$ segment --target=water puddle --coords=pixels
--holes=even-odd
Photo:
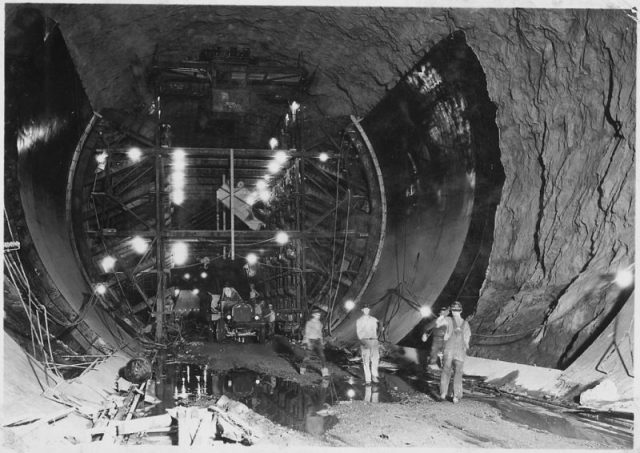
[[[248,406],[252,410],[278,424],[314,435],[319,437],[338,422],[338,418],[332,413],[331,406],[345,402],[360,400],[376,403],[394,401],[392,397],[383,385],[375,386],[366,386],[356,378],[340,379],[333,377],[320,380],[316,383],[303,386],[291,380],[259,373],[246,369],[235,369],[221,372],[196,364],[177,363],[166,365],[164,375],[156,386],[156,395],[162,402],[153,408],[150,415],[164,413],[166,409],[180,405],[198,405],[205,406],[215,403],[221,395],[225,395]]]

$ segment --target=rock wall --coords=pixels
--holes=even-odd
[[[310,93],[313,111],[322,115],[366,114],[429,48],[455,30],[463,30],[486,73],[489,95],[497,107],[497,123],[506,181],[496,216],[494,240],[488,271],[472,321],[474,354],[547,366],[566,366],[598,330],[604,316],[619,305],[621,295],[605,275],[633,262],[636,22],[623,10],[506,10],[347,8],[254,8],[187,6],[47,5],[40,7],[60,25],[94,108],[140,108],[144,98],[136,87],[130,64],[138,60],[148,65],[156,50],[162,58],[181,58],[218,43],[247,43],[256,54],[289,63],[296,60],[300,51],[306,67],[317,70]],[[7,18],[15,6],[7,5]]]

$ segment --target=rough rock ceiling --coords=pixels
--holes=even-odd
[[[485,356],[553,366],[566,364],[599,327],[605,315],[615,308],[620,293],[606,284],[607,274],[633,262],[635,131],[635,23],[624,11],[588,10],[512,10],[229,7],[181,6],[50,5],[37,6],[59,24],[94,108],[116,107],[134,109],[139,100],[130,66],[136,59],[148,65],[156,49],[179,58],[216,42],[241,42],[277,61],[288,64],[302,52],[306,66],[319,70],[310,94],[319,113],[329,116],[350,114],[365,115],[429,48],[455,30],[462,30],[486,72],[489,95],[498,108],[497,121],[506,180],[496,218],[495,239],[487,274],[473,320],[475,351]],[[7,7],[8,22],[15,12],[15,7]]]

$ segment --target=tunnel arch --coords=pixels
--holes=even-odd
[[[361,122],[362,128],[373,145],[383,168],[389,210],[386,237],[379,268],[358,303],[372,305],[372,313],[383,322],[386,341],[415,344],[422,319],[418,309],[424,305],[435,307],[444,306],[459,298],[463,303],[465,317],[473,312],[486,271],[493,238],[494,215],[500,199],[504,175],[500,161],[495,107],[488,95],[484,71],[462,32],[455,32],[436,44]],[[355,339],[354,323],[360,313],[344,313],[344,322],[333,332],[337,343],[352,343]]]

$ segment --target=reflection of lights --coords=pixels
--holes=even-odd
[[[427,317],[431,315],[432,313],[432,311],[430,307],[428,306],[421,306],[420,309],[420,313],[422,317]]]
[[[194,295],[198,295],[199,294],[199,290],[198,288],[194,288],[192,291],[193,296]]]
[[[200,276],[202,279],[206,279],[208,275],[207,272],[203,272],[205,271],[201,272]]]
[[[617,286],[621,288],[625,288],[629,287],[634,283],[634,279],[633,272],[629,269],[624,269],[617,272],[615,277],[614,282]]]
[[[134,251],[139,254],[143,254],[147,251],[148,247],[148,244],[146,240],[139,236],[135,236],[131,241],[131,245]]]
[[[189,280],[191,277],[189,273],[185,273],[183,277],[185,280]]]
[[[300,104],[295,101],[293,101],[290,105],[290,107],[291,111],[295,118],[296,113],[298,110],[300,106]]]
[[[107,289],[107,288],[104,284],[100,283],[101,284],[96,285],[95,289],[96,293],[100,295],[104,295],[106,293]]]
[[[277,147],[279,143],[277,139],[274,137],[269,140],[269,145],[272,150],[276,148]]]
[[[186,155],[183,149],[176,149],[172,154],[173,161],[174,163],[179,162],[184,162],[185,160]]]
[[[355,306],[355,302],[354,301],[350,299],[345,302],[344,306],[347,311],[351,311]]]
[[[256,184],[256,188],[260,191],[266,190],[267,188],[267,184],[265,180],[259,180]]]
[[[285,163],[286,162],[288,158],[287,154],[283,151],[282,150],[277,152],[276,152],[274,156],[274,160],[279,164],[281,165]]]
[[[113,270],[114,266],[115,266],[116,260],[113,256],[107,256],[102,259],[101,264],[101,265],[105,272],[109,272]]]
[[[172,252],[174,263],[178,265],[184,264],[187,260],[188,255],[188,251],[187,244],[183,242],[175,242],[172,247]]]
[[[282,231],[280,232],[278,232],[275,238],[276,242],[282,245],[288,243],[289,239],[289,237],[287,233]]]
[[[329,155],[325,152],[321,152],[323,153],[320,153],[319,157],[318,157],[321,162],[325,162],[329,159]]]
[[[257,255],[254,253],[250,253],[246,255],[246,260],[249,265],[253,265],[257,263],[258,259]]]
[[[269,162],[268,167],[267,166],[269,172],[273,174],[278,173],[280,170],[281,166],[277,161],[273,160],[274,161]]]
[[[349,389],[348,389],[346,393],[347,397],[351,399],[355,397],[355,390],[351,388]]]
[[[133,147],[127,151],[127,155],[131,161],[136,162],[140,160],[142,156],[142,151],[139,149],[141,148]]]

